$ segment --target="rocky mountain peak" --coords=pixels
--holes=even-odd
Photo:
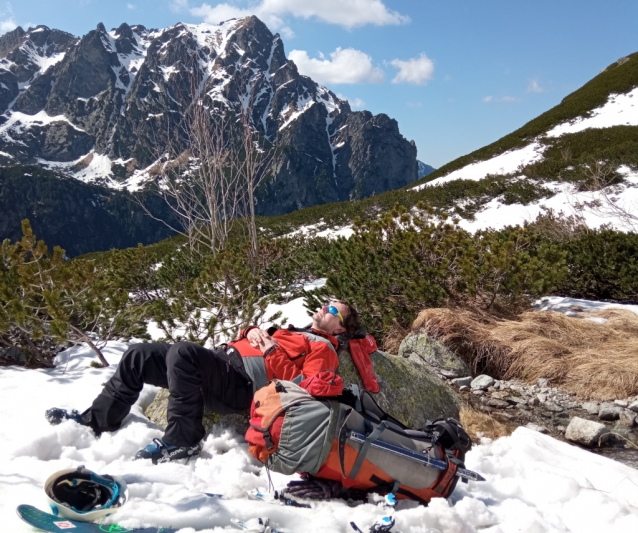
[[[293,61],[287,60],[281,36],[274,34],[255,16],[229,20],[218,25],[179,23],[166,29],[152,30],[124,23],[108,32],[102,23],[80,39],[44,26],[0,38],[0,50],[10,50],[0,64],[0,80],[8,89],[0,95],[0,164],[33,163],[68,173],[83,181],[98,182],[115,188],[136,187],[153,179],[146,170],[157,157],[149,147],[152,139],[176,130],[195,92],[210,102],[217,113],[236,112],[250,104],[253,127],[269,140],[288,147],[277,174],[262,190],[259,212],[273,214],[323,202],[357,198],[405,185],[417,178],[416,148],[400,135],[397,122],[384,115],[352,111],[348,103],[307,77],[300,75]],[[29,52],[32,62],[22,61],[22,73],[12,55]]]

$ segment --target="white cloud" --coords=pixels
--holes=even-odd
[[[283,17],[290,16],[307,19],[316,18],[324,22],[338,25],[349,28],[371,24],[376,25],[390,25],[403,24],[409,22],[409,17],[387,9],[382,0],[262,0],[248,8],[243,8],[230,3],[219,3],[214,5],[203,3],[198,7],[190,8],[190,13],[195,16],[202,17],[206,22],[217,23],[230,18],[236,18],[255,15],[264,21],[268,26],[277,31],[282,30],[291,34],[292,30],[284,22]],[[173,8],[184,9],[188,6],[188,0],[173,0]]]
[[[514,103],[522,101],[518,98],[506,95],[501,97],[495,98],[493,96],[489,95],[490,96],[486,96],[481,100],[485,103],[495,102]]]
[[[423,102],[407,102],[407,104],[406,105],[411,108],[421,108],[423,104],[421,103]]]
[[[363,109],[365,106],[365,102],[361,99],[357,97],[358,98],[349,98],[339,93],[337,93],[337,97],[342,100],[347,100],[352,108],[355,109]]]
[[[289,57],[296,65],[301,74],[309,76],[319,83],[324,84],[337,84],[376,83],[382,82],[384,78],[383,70],[373,66],[371,57],[361,51],[350,48],[344,49],[338,48],[330,54],[330,59],[310,59],[306,51],[298,50],[293,50],[289,53]]]
[[[10,2],[6,2],[4,10],[0,11],[0,34],[3,34],[7,32],[11,31],[17,27],[17,24],[14,18],[12,6]]]
[[[0,21],[0,34],[3,34],[8,32],[11,31],[17,27],[17,24],[12,16],[8,18]]]
[[[281,32],[287,38],[291,38],[295,35],[290,27],[286,25],[283,19],[275,13],[270,11],[261,9],[263,6],[257,6],[251,9],[245,9],[224,3],[213,6],[207,4],[203,4],[199,7],[194,7],[189,9],[190,14],[194,16],[201,17],[206,23],[216,24],[234,18],[241,18],[254,15],[258,16],[270,29]],[[175,3],[186,4],[188,0],[175,0]]]
[[[173,11],[179,12],[184,11],[188,9],[188,0],[172,0],[170,6]]]
[[[536,79],[532,79],[529,83],[527,90],[529,92],[537,93],[541,93],[545,91],[545,90],[539,83]]]
[[[410,59],[406,61],[395,59],[389,63],[392,65],[400,70],[391,82],[396,84],[401,83],[406,83],[418,85],[423,85],[432,78],[434,70],[434,64],[423,52],[419,57]]]
[[[128,3],[127,2],[126,7],[130,10],[134,10],[136,6],[134,4]]]

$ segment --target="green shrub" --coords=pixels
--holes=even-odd
[[[638,233],[625,233],[609,230],[603,230],[589,233],[563,243],[562,247],[567,254],[566,258],[569,274],[557,292],[561,295],[579,298],[638,302]]]
[[[356,224],[354,236],[349,239],[337,239],[332,247],[318,254],[318,267],[329,273],[327,285],[308,298],[306,303],[309,310],[329,296],[339,297],[355,305],[363,315],[364,326],[381,340],[394,324],[407,328],[423,308],[447,305],[476,307],[492,312],[497,308],[514,310],[529,305],[530,297],[539,296],[561,284],[565,274],[564,255],[557,245],[518,228],[500,232],[483,231],[473,235],[448,222],[434,223],[429,213],[410,214],[403,208],[397,207],[377,220]]]

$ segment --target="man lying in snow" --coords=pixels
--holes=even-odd
[[[254,393],[274,378],[300,383],[324,370],[336,371],[338,364],[336,335],[344,334],[353,335],[360,328],[360,318],[355,309],[345,302],[335,301],[322,307],[313,315],[311,326],[303,329],[282,329],[269,333],[254,326],[243,330],[238,339],[221,348],[210,350],[194,343],[184,342],[173,344],[144,343],[132,345],[124,354],[113,377],[109,380],[90,408],[82,413],[56,408],[48,409],[44,416],[54,425],[68,419],[92,428],[96,434],[117,430],[137,399],[145,383],[166,388],[170,391],[167,416],[168,424],[162,439],[157,439],[136,454],[136,458],[144,459],[149,458],[156,464],[197,455],[201,450],[205,431],[202,421],[204,408],[222,414],[244,411],[250,407]]]

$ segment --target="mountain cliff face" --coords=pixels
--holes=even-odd
[[[185,110],[191,104],[194,91],[209,98],[222,109],[233,113],[252,95],[252,124],[265,138],[284,147],[273,178],[261,189],[257,208],[260,214],[280,214],[311,205],[360,198],[409,184],[417,178],[416,146],[401,136],[396,121],[382,114],[374,116],[367,111],[353,112],[346,101],[297,71],[296,65],[285,57],[283,42],[255,16],[214,25],[179,24],[159,31],[125,24],[109,32],[101,24],[80,39],[60,31],[39,26],[26,32],[18,28],[0,38],[0,165],[33,164],[59,171],[81,180],[119,189],[137,189],[150,182],[155,151],[151,149],[155,140],[178,130]]]

